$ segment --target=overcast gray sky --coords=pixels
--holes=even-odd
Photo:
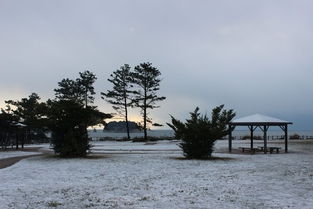
[[[313,41],[313,1],[309,0],[185,0],[30,0],[0,0],[0,98],[2,107],[4,100],[25,98],[32,92],[36,92],[45,100],[54,96],[53,90],[62,78],[76,78],[79,72],[86,70],[93,71],[97,76],[96,90],[98,93],[96,103],[103,112],[114,112],[108,103],[100,99],[99,92],[109,89],[111,84],[106,81],[110,73],[126,62],[133,66],[143,62],[150,62],[162,72],[162,79],[160,95],[168,97],[166,101],[160,103],[161,108],[151,111],[154,122],[164,123],[169,121],[169,113],[183,120],[198,105],[204,114],[217,105],[225,104],[227,108],[234,108],[238,117],[258,113],[293,121],[296,129],[313,129]],[[136,110],[131,117],[136,119]]]

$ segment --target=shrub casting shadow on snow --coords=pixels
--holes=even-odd
[[[61,157],[58,155],[52,154],[54,155],[50,154],[52,155],[47,155],[43,157],[48,158],[63,159],[91,159],[89,160],[98,159],[103,159],[110,158],[113,156],[105,155],[89,155],[82,157]]]
[[[169,137],[163,136],[165,137],[160,137],[148,136],[147,139],[145,139],[142,137],[136,137],[132,138],[132,140],[130,141],[135,142],[147,142],[156,141],[167,140],[171,141],[172,140],[177,140],[173,137]]]
[[[169,157],[170,159],[179,160],[193,160],[208,161],[227,161],[236,160],[235,158],[225,157],[216,157],[212,156],[211,157],[204,159],[187,158],[185,157]]]

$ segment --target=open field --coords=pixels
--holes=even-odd
[[[308,209],[313,208],[313,149],[313,141],[303,140],[305,141],[290,141],[290,154],[228,154],[223,152],[227,147],[227,141],[217,141],[215,156],[221,158],[212,161],[186,160],[181,159],[182,154],[176,142],[160,141],[156,143],[106,142],[96,142],[93,149],[95,153],[86,159],[61,159],[51,156],[42,156],[25,159],[9,167],[0,170],[1,185],[0,190],[0,204],[2,209],[11,208],[122,208],[128,209],[135,208],[245,208],[295,208]],[[234,147],[244,146],[249,141],[234,141]],[[283,147],[282,141],[271,141],[270,143]]]

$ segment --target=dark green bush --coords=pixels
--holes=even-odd
[[[55,152],[56,153],[63,157],[83,157],[88,153],[90,148],[87,127],[93,125],[98,124],[105,118],[109,116],[99,111],[93,107],[85,107],[74,101],[70,101],[62,100],[60,101],[48,101],[48,125],[52,132],[52,138],[51,143]]]
[[[194,112],[190,113],[191,118],[187,120],[185,124],[171,116],[172,124],[168,124],[175,132],[175,138],[183,140],[180,145],[186,158],[195,159],[205,159],[210,158],[213,151],[214,144],[216,140],[221,138],[228,134],[228,130],[227,125],[232,119],[236,114],[231,110],[223,110],[224,105],[222,105],[217,107],[212,110],[211,120],[208,119],[207,115],[200,115],[198,106]]]

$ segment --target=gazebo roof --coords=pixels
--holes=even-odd
[[[10,124],[16,127],[25,127],[28,126],[24,124],[19,122],[12,121]]]
[[[235,125],[281,125],[292,124],[292,122],[290,122],[275,118],[260,114],[256,114],[252,115],[236,119],[230,122],[230,124]]]

